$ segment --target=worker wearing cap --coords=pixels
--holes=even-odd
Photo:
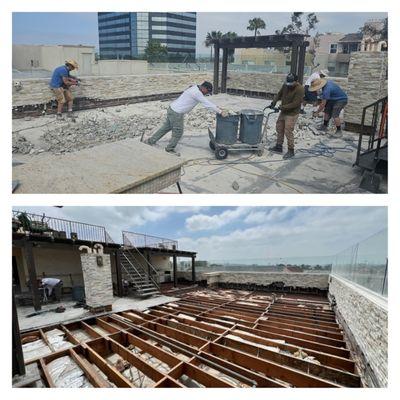
[[[275,97],[270,105],[270,108],[274,108],[277,102],[281,100],[280,113],[277,120],[276,125],[277,138],[276,145],[270,148],[269,150],[277,153],[282,153],[283,149],[284,137],[286,136],[288,147],[288,151],[283,157],[283,159],[288,159],[294,157],[294,137],[293,133],[296,122],[298,118],[301,106],[304,96],[304,88],[298,81],[298,76],[290,72],[286,78],[285,82]]]
[[[172,132],[171,138],[165,149],[166,151],[180,155],[174,149],[184,133],[184,115],[192,110],[198,103],[202,103],[207,108],[226,117],[226,113],[205,97],[212,94],[213,87],[210,82],[205,81],[200,85],[194,85],[185,90],[178,98],[171,103],[168,109],[166,118],[163,124],[146,142],[148,144],[153,145],[171,130]]]
[[[67,102],[68,111],[67,116],[69,117],[73,117],[72,106],[73,108],[73,98],[70,87],[78,84],[78,80],[70,75],[70,71],[78,69],[78,63],[73,60],[67,60],[64,65],[57,67],[53,72],[50,84],[50,87],[56,96],[57,102],[57,119],[62,119],[62,110],[65,103]]]
[[[319,91],[322,100],[320,105],[317,110],[317,114],[324,109],[324,122],[318,129],[322,131],[327,131],[330,119],[333,118],[336,126],[336,132],[341,133],[341,127],[340,112],[347,104],[348,99],[347,95],[340,87],[340,86],[333,81],[321,78],[313,81],[309,89],[311,91],[319,93]]]
[[[51,297],[53,295],[54,300],[59,301],[61,300],[61,296],[63,283],[62,280],[55,278],[39,278],[38,281],[39,286],[43,288],[47,293],[47,297]]]
[[[305,93],[304,100],[302,104],[300,113],[305,114],[304,108],[306,104],[310,103],[316,105],[318,98],[317,94],[314,92],[309,91],[309,87],[311,86],[312,82],[316,80],[317,79],[324,78],[329,76],[329,71],[326,69],[322,69],[322,70],[314,72],[309,76],[304,85]]]

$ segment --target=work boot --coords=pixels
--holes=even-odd
[[[324,132],[327,132],[328,130],[328,126],[323,124],[319,126],[318,125],[317,130]]]
[[[287,153],[283,156],[283,158],[284,160],[289,159],[294,157],[295,153],[294,154],[294,149],[288,149]]]
[[[57,113],[56,118],[56,119],[60,121],[64,119],[63,118],[62,113]]]
[[[152,146],[156,143],[153,143],[150,139],[151,138],[146,139],[142,142],[148,145]]]
[[[282,153],[283,151],[282,145],[277,144],[274,146],[269,148],[269,152],[270,151],[277,153]]]
[[[166,147],[165,151],[171,154],[173,154],[179,157],[180,157],[181,154],[174,149],[167,149]]]

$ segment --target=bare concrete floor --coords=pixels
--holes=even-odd
[[[28,317],[26,316],[34,312],[33,306],[25,306],[17,308],[18,319],[20,330],[28,330],[42,327],[47,325],[70,322],[88,317],[97,316],[102,314],[94,314],[83,308],[73,308],[73,305],[77,302],[71,300],[48,304],[42,306],[42,311],[46,311],[54,309],[62,304],[66,309],[66,311],[62,313],[56,313],[52,311],[43,313],[32,317]],[[144,299],[124,297],[123,298],[115,297],[112,306],[112,311],[117,312],[132,309],[142,311],[148,308],[178,300],[177,298],[163,295],[159,295]]]
[[[266,150],[260,157],[250,152],[231,152],[226,160],[218,161],[210,149],[207,128],[215,129],[215,115],[198,105],[192,112],[185,117],[185,133],[177,147],[185,163],[181,180],[181,186],[184,193],[364,193],[359,187],[361,172],[359,168],[353,167],[356,157],[358,135],[345,131],[340,138],[330,135],[318,135],[316,128],[322,121],[311,118],[311,108],[307,108],[307,115],[299,118],[295,134],[295,158],[286,161],[279,155],[273,154],[266,149],[276,141],[275,124],[277,115],[273,114],[269,121],[265,146]],[[14,153],[14,160],[27,161],[45,152],[57,154],[94,146],[105,142],[121,140],[128,137],[145,138],[149,137],[163,121],[170,102],[158,101],[78,112],[77,122],[56,122],[53,116],[13,121],[13,130],[24,137],[33,147],[25,154]],[[211,98],[217,105],[235,112],[246,108],[263,109],[271,101],[221,94]],[[171,134],[167,134],[156,146],[162,151],[168,142]],[[163,193],[177,193],[177,186],[170,186]],[[387,192],[387,183],[383,182],[380,189],[383,193]]]

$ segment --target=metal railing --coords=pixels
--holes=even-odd
[[[387,298],[388,290],[388,243],[387,230],[385,229],[354,245],[342,251],[335,256],[334,262],[332,268],[332,275],[340,277],[357,284],[382,296]]]
[[[147,273],[140,264],[139,262],[137,265],[138,267],[137,269],[134,265],[132,261],[134,259],[134,255],[129,248],[125,248],[123,252],[122,253],[124,257],[134,269],[140,276],[144,276],[148,277],[148,278],[158,290],[160,290],[160,286],[157,280],[159,276],[159,273],[155,267],[147,260],[145,256],[138,251],[135,252],[135,255],[137,255],[143,259],[145,263],[150,269],[150,273]],[[143,275],[138,271],[138,268],[142,271]],[[134,246],[132,247],[136,250],[137,250]],[[129,257],[126,255],[128,253]],[[153,278],[155,276],[157,279]]]
[[[164,249],[178,249],[178,242],[172,239],[160,237],[138,233],[133,232],[123,231],[122,233],[124,246],[129,247],[133,247],[137,248],[142,247],[148,247]]]
[[[21,232],[57,238],[71,239],[105,243],[114,243],[111,237],[103,226],[96,225],[53,217],[48,216],[44,214],[40,215],[17,210],[12,210],[12,226],[13,232]]]
[[[363,151],[369,151],[374,150],[378,152],[382,144],[382,140],[388,139],[388,125],[387,121],[388,109],[388,98],[387,96],[368,105],[363,108],[361,123],[356,161],[358,165],[362,149],[363,137],[367,134],[369,135],[368,142],[368,147]]]

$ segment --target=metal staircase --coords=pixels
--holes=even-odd
[[[138,250],[134,252],[127,248],[120,250],[119,255],[123,278],[132,284],[137,295],[141,297],[146,297],[161,293],[160,292],[160,287],[156,279],[152,275],[158,273],[155,269]],[[140,263],[134,257],[142,257],[148,267],[147,272]]]

